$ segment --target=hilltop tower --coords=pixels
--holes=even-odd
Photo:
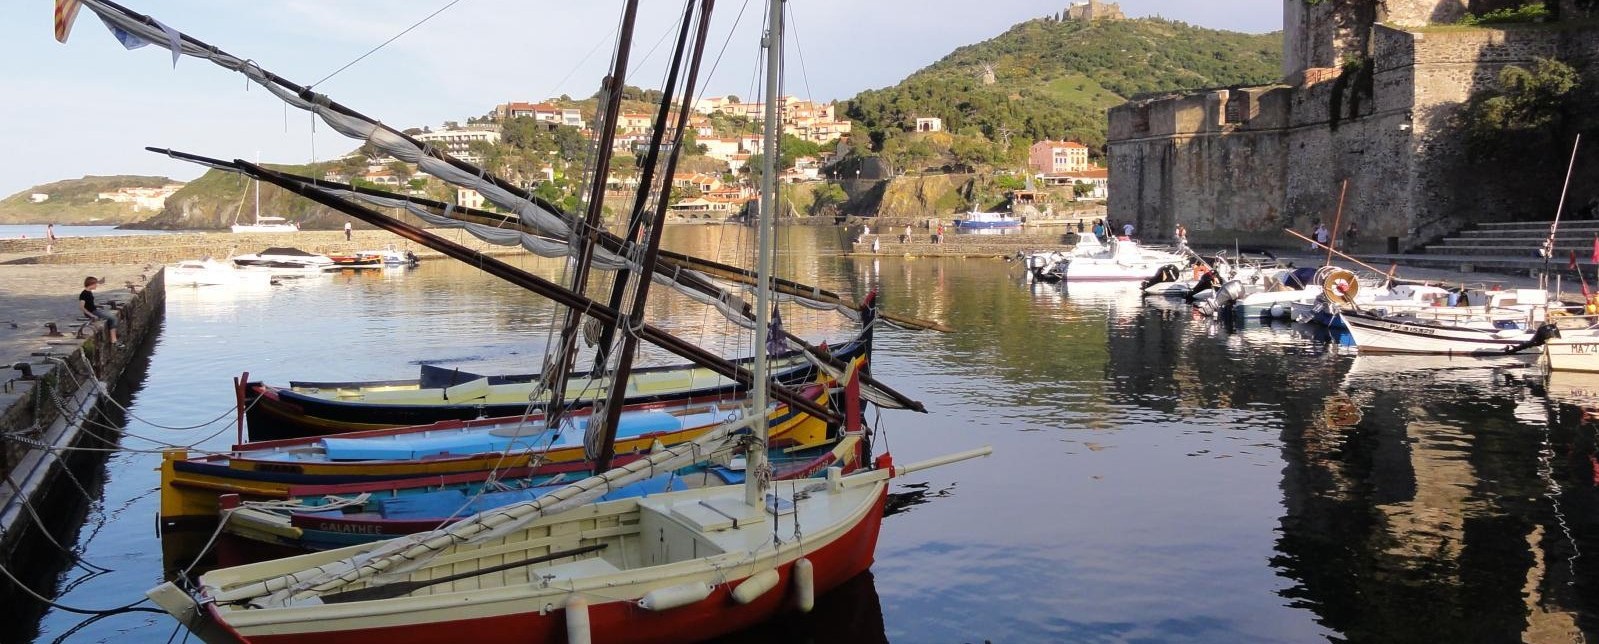
[[[1081,22],[1091,22],[1097,20],[1122,20],[1127,18],[1117,3],[1104,3],[1097,0],[1088,0],[1088,2],[1080,2],[1071,4],[1066,10],[1064,19]]]

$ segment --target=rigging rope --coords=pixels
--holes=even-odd
[[[337,75],[379,50],[398,39],[429,20],[459,3],[462,0],[451,0],[450,2],[394,36],[319,80],[307,87],[315,87]]]

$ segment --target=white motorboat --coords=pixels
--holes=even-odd
[[[1178,254],[1142,247],[1137,242],[1127,239],[1116,239],[1109,248],[1102,245],[1091,235],[1079,235],[1079,246],[1048,270],[1058,278],[1070,281],[1130,281],[1137,282],[1145,279],[1161,267],[1170,264],[1183,265],[1187,260]]]
[[[1497,328],[1479,323],[1453,323],[1435,318],[1422,318],[1409,313],[1382,315],[1364,311],[1344,310],[1340,315],[1360,352],[1437,354],[1454,355],[1500,355],[1529,347],[1535,342],[1538,331],[1527,328]]]
[[[1577,329],[1559,329],[1559,337],[1551,337],[1546,340],[1542,348],[1543,357],[1550,371],[1599,373],[1599,329],[1590,327]]]
[[[325,255],[310,253],[293,247],[270,247],[258,253],[234,256],[232,260],[235,266],[242,268],[259,269],[271,269],[275,271],[296,271],[317,272],[334,265],[333,260]]]
[[[267,282],[271,276],[265,272],[249,271],[241,271],[231,264],[207,258],[198,260],[184,260],[165,269],[165,282],[169,287],[178,286],[230,286],[245,282]]]
[[[398,267],[415,266],[419,263],[419,259],[412,251],[401,251],[390,248],[382,250],[364,250],[356,253],[361,256],[377,256],[381,258],[381,262],[384,267]]]

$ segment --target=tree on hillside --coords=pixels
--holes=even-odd
[[[813,195],[813,201],[809,210],[810,215],[820,215],[834,213],[848,201],[848,195],[838,184],[829,182],[817,189]]]

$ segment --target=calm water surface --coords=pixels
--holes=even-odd
[[[1142,302],[1121,288],[1026,285],[1012,263],[970,260],[849,259],[819,252],[838,245],[834,229],[785,231],[791,249],[779,258],[784,275],[857,296],[878,287],[887,310],[946,321],[956,333],[880,331],[874,374],[926,403],[932,414],[883,413],[877,422],[899,463],[991,443],[995,456],[913,475],[898,483],[872,571],[824,600],[814,616],[793,618],[735,639],[753,641],[1043,642],[1573,641],[1598,628],[1599,480],[1593,425],[1572,401],[1592,400],[1599,387],[1582,382],[1529,387],[1523,368],[1351,355],[1291,326],[1231,328],[1194,317],[1184,307]],[[149,367],[130,400],[125,447],[154,451],[158,441],[222,449],[233,439],[231,378],[246,369],[263,380],[391,378],[413,373],[421,360],[473,370],[528,370],[538,362],[554,318],[550,305],[461,266],[439,261],[411,271],[302,280],[254,292],[171,289],[164,326],[148,346]],[[115,570],[91,577],[73,568],[61,574],[59,603],[103,609],[131,602],[160,580],[155,452],[129,450],[104,461],[105,497],[93,503],[75,545],[86,561]],[[85,617],[53,609],[36,622],[8,625],[0,641],[166,641],[175,628],[167,618],[135,612],[81,625]],[[748,339],[696,304],[674,295],[652,308],[651,320],[730,356]],[[670,230],[668,246],[748,265],[741,228],[697,227]],[[837,341],[851,332],[841,317],[793,308],[784,321],[811,338]],[[560,264],[527,259],[532,270],[556,277]],[[198,425],[221,415],[225,422],[195,429],[160,428]],[[646,362],[675,362],[649,351]]]

